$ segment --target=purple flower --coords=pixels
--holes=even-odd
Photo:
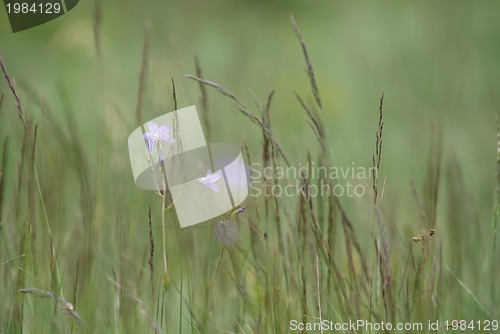
[[[159,126],[155,123],[149,122],[148,127],[149,131],[145,132],[143,136],[147,143],[148,151],[152,151],[150,149],[153,143],[159,143],[163,140],[172,143],[175,141],[169,134],[171,128],[167,125],[163,125]]]
[[[216,192],[220,192],[220,190],[216,183],[221,177],[221,173],[220,171],[213,173],[212,174],[210,170],[208,170],[206,176],[200,178],[196,180],[203,185]]]
[[[149,153],[150,154],[152,154],[152,149],[153,143],[151,139],[152,138],[146,138],[145,134],[144,137],[144,138],[146,142],[146,146]]]

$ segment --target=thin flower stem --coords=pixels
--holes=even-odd
[[[167,198],[166,193],[164,190],[162,201],[162,236],[163,252],[164,268],[165,274],[169,273],[168,272],[168,267],[166,251],[166,216]],[[162,174],[163,184],[163,189],[167,189],[166,180],[166,176],[163,172]]]

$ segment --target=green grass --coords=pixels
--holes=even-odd
[[[84,61],[86,69],[97,68],[96,75],[79,72],[67,85],[44,86],[38,75],[19,78],[6,59],[0,106],[1,152],[0,159],[0,333],[119,333],[277,333],[290,332],[290,320],[313,322],[327,319],[336,322],[363,320],[392,323],[442,321],[438,333],[454,332],[443,327],[444,320],[500,320],[498,275],[499,253],[496,241],[500,160],[495,151],[496,129],[478,121],[458,102],[451,102],[462,91],[467,108],[479,107],[480,97],[492,97],[491,92],[478,93],[470,87],[454,88],[445,78],[459,66],[428,62],[411,68],[413,87],[398,87],[399,74],[383,75],[376,66],[401,70],[423,59],[406,55],[386,65],[394,54],[388,49],[389,37],[381,38],[381,49],[353,30],[361,45],[375,51],[364,72],[351,68],[353,76],[371,75],[378,84],[376,92],[367,78],[347,80],[343,89],[331,71],[332,65],[346,79],[345,70],[327,63],[317,43],[309,43],[310,33],[300,33],[296,23],[279,22],[273,36],[283,36],[289,57],[301,61],[274,59],[264,51],[245,57],[251,63],[232,76],[204,63],[218,63],[219,49],[200,57],[196,65],[187,65],[180,54],[174,62],[160,58],[156,36],[164,33],[147,25],[145,39],[132,34],[134,59],[123,66],[106,42],[114,33],[105,8],[102,21],[94,25],[90,41],[99,50]],[[277,168],[309,163],[327,167],[356,165],[379,168],[375,178],[365,181],[365,197],[303,196],[319,181],[300,174],[297,180],[272,178],[264,181],[281,186],[297,181],[305,191],[297,196],[247,198],[244,212],[230,217],[223,227],[217,220],[181,230],[167,195],[141,191],[133,183],[125,139],[142,121],[196,102],[209,140],[232,141],[240,145],[247,161]],[[379,8],[370,7],[376,17],[353,5],[341,8],[348,18],[358,14],[379,26],[365,37],[389,32]],[[190,70],[187,76],[163,74],[177,63]],[[246,76],[252,82],[262,82],[255,94],[244,93]],[[414,17],[417,22],[430,8],[442,11],[451,7],[426,5]],[[445,30],[455,26],[460,13],[443,18]],[[484,72],[479,64],[465,68],[464,77]],[[407,6],[383,8],[404,17]],[[239,235],[236,243],[220,236],[225,232]],[[485,60],[496,52],[480,44]],[[241,32],[250,40],[257,33],[243,27]],[[466,52],[464,44],[451,40],[454,49]],[[239,59],[228,62],[228,68],[243,66]],[[259,64],[261,78],[253,78],[255,63]],[[288,83],[282,67],[292,73],[293,83]],[[428,68],[439,74],[429,83]],[[208,30],[199,36],[205,37],[217,43]],[[495,82],[493,76],[484,74],[486,82]],[[235,90],[218,82],[235,83]],[[428,116],[441,107],[439,117]],[[480,113],[486,118],[494,114],[489,111]],[[484,28],[477,24],[473,36]],[[470,79],[481,87],[480,79]],[[248,28],[251,22],[240,22]]]

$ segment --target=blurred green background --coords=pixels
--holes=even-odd
[[[335,166],[371,166],[378,118],[379,96],[385,92],[383,152],[380,178],[385,184],[383,203],[392,223],[408,241],[424,227],[415,221],[418,213],[410,181],[421,191],[436,134],[441,131],[443,142],[442,164],[443,180],[453,185],[455,173],[449,172],[459,165],[466,190],[461,198],[470,215],[456,224],[470,239],[464,239],[461,252],[475,268],[468,268],[459,274],[473,277],[479,288],[479,275],[490,272],[492,247],[491,228],[496,171],[496,132],[495,117],[500,105],[500,1],[284,1],[198,1],[103,1],[99,32],[101,57],[97,57],[93,14],[95,2],[81,0],[78,6],[60,18],[38,27],[14,34],[10,33],[5,12],[0,13],[0,53],[11,75],[16,81],[27,116],[38,125],[37,159],[38,173],[54,228],[58,253],[71,253],[71,245],[84,235],[87,222],[82,216],[76,188],[79,172],[72,173],[71,155],[55,136],[54,126],[69,136],[74,132],[80,138],[86,176],[94,189],[96,212],[92,227],[103,233],[94,239],[101,262],[92,277],[98,282],[120,255],[107,240],[106,233],[123,223],[118,249],[131,247],[131,257],[141,263],[142,248],[147,247],[147,203],[157,203],[156,197],[135,187],[130,169],[126,140],[135,127],[135,113],[146,21],[152,25],[150,64],[146,84],[145,118],[150,119],[172,110],[171,79],[175,79],[179,106],[199,105],[199,88],[197,83],[182,76],[195,73],[194,58],[198,57],[204,77],[229,89],[253,108],[252,91],[263,103],[271,90],[275,90],[271,119],[276,137],[295,163],[306,162],[306,151],[320,152],[316,140],[295,97],[294,91],[312,101],[302,53],[290,22],[290,14],[294,15],[308,48],[324,105],[323,118]],[[244,136],[256,161],[260,160],[261,131],[242,116],[227,99],[209,88],[210,141],[242,144]],[[3,227],[13,223],[12,219],[22,134],[13,99],[2,77],[0,89],[5,95],[0,115],[0,141],[8,136],[11,141],[8,170]],[[367,218],[366,199],[345,199],[346,205],[354,210],[354,217]],[[449,229],[449,207],[440,202],[438,229]],[[34,96],[44,99],[53,118],[45,117]],[[365,237],[369,237],[369,224],[356,220],[355,225]],[[13,257],[14,244],[6,243],[4,255]],[[75,128],[65,125],[66,114],[74,118]],[[454,244],[451,236],[440,235],[445,244]],[[127,206],[127,218],[116,213]],[[61,261],[67,271],[75,263]],[[485,290],[479,293],[485,299],[492,297]],[[447,196],[444,189],[439,198]]]
[[[308,46],[325,106],[324,118],[330,133],[332,149],[340,164],[347,163],[370,164],[374,129],[376,124],[378,98],[382,91],[386,93],[386,170],[399,180],[407,180],[420,171],[417,163],[432,125],[442,124],[446,145],[461,159],[467,175],[474,175],[470,185],[480,191],[494,175],[494,116],[498,104],[498,39],[500,26],[497,22],[498,2],[443,1],[438,3],[427,1],[401,3],[391,1],[354,3],[338,1],[280,1],[142,2],[136,1],[104,2],[102,13],[102,68],[97,67],[93,36],[92,1],[82,1],[75,10],[52,22],[17,34],[9,34],[5,26],[1,37],[2,56],[18,82],[25,81],[40,95],[51,101],[57,86],[64,87],[83,132],[92,132],[88,139],[93,145],[102,135],[106,117],[114,105],[121,110],[125,132],[130,133],[136,102],[145,20],[152,21],[152,64],[148,81],[147,115],[152,116],[171,110],[170,79],[176,79],[180,106],[198,104],[198,86],[181,76],[185,73],[194,73],[194,57],[198,55],[204,77],[230,89],[251,105],[250,89],[263,100],[272,89],[277,90],[273,114],[277,136],[286,145],[299,146],[314,139],[294,98],[293,91],[303,94],[309,90],[302,55],[290,24],[290,14],[294,14]],[[260,132],[250,127],[243,133],[225,125],[242,123],[243,119],[223,98],[211,93],[211,122],[216,129],[211,139],[239,142],[242,134],[251,140]],[[5,125],[12,115],[3,115],[2,129],[6,131]]]

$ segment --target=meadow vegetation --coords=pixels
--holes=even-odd
[[[271,196],[249,197],[242,205],[245,209],[190,228],[180,229],[168,192],[145,192],[135,187],[129,170],[126,139],[130,132],[149,118],[177,109],[185,100],[197,105],[207,138],[217,138],[218,128],[232,126],[249,166],[256,162],[277,170],[306,164],[335,169],[340,163],[332,142],[343,140],[330,130],[329,90],[323,90],[317,77],[322,68],[314,64],[314,56],[292,15],[290,29],[297,41],[292,52],[301,55],[305,70],[303,90],[281,95],[280,86],[261,97],[251,93],[241,96],[206,74],[197,58],[186,75],[165,79],[168,89],[163,98],[163,107],[150,110],[151,80],[153,30],[150,22],[146,22],[141,59],[133,69],[138,79],[134,106],[125,110],[105,97],[106,88],[95,98],[103,113],[85,124],[78,117],[87,112],[83,104],[74,106],[70,91],[61,86],[49,100],[26,78],[19,79],[3,58],[0,109],[0,218],[0,333],[290,333],[290,321],[306,322],[363,320],[395,323],[463,320],[500,320],[499,253],[496,234],[500,195],[500,130],[485,131],[490,141],[488,179],[491,186],[478,192],[472,182],[476,177],[463,171],[461,160],[446,145],[446,133],[439,123],[423,130],[416,149],[422,157],[418,162],[416,177],[403,180],[401,188],[392,187],[392,177],[399,181],[398,168],[410,168],[403,162],[385,161],[397,143],[390,130],[404,125],[388,121],[387,110],[395,111],[391,91],[377,91],[370,110],[364,111],[371,130],[361,145],[369,148],[362,161],[367,169],[377,170],[361,183],[367,191],[361,199],[326,194],[312,197],[309,190],[316,185],[338,182],[326,175],[315,178],[300,172],[294,180],[284,177],[261,178],[261,185],[285,186],[291,182],[298,182],[302,191],[295,196]],[[302,120],[300,132],[310,131],[309,141],[294,143],[283,137],[295,135],[296,125],[286,129],[287,114],[275,106],[277,99],[291,98]],[[93,40],[98,71],[105,66],[100,7],[94,9]],[[214,106],[223,106],[227,113],[241,114],[237,124],[222,123],[213,115]],[[403,188],[410,201],[400,206],[398,190]],[[195,98],[186,98],[186,86],[197,88]],[[441,326],[437,333],[454,332]],[[97,78],[95,86],[105,85]]]

